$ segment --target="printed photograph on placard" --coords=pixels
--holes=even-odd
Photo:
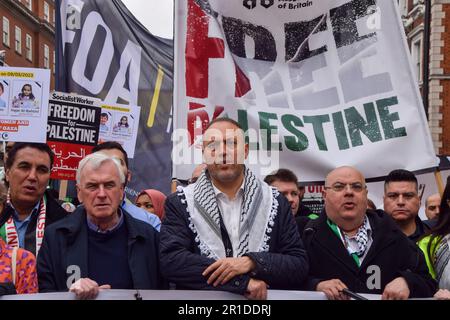
[[[100,126],[99,128],[100,132],[106,133],[110,132],[112,116],[113,115],[109,112],[102,112],[100,118]]]
[[[99,138],[98,142],[99,144],[106,141],[115,141],[122,144],[127,153],[129,158],[133,158],[136,144],[136,140],[140,113],[140,106],[115,104],[117,105],[101,105],[101,117],[100,123]],[[104,124],[103,131],[102,128],[102,124]]]
[[[26,81],[19,80],[13,81],[12,88],[11,111],[11,115],[18,115],[39,116],[41,111],[40,105],[42,89],[42,85],[40,82],[25,80]]]
[[[115,120],[113,128],[113,132],[114,134],[123,135],[131,135],[133,131],[133,126],[134,120],[131,114],[122,115],[120,114],[116,114]]]
[[[0,80],[0,115],[7,115],[8,113],[9,89],[9,82],[5,80],[1,79]]]

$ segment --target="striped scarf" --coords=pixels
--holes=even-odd
[[[262,207],[264,195],[261,183],[253,173],[247,168],[245,168],[244,187],[244,192],[242,205],[240,215],[239,242],[238,249],[234,256],[241,256],[250,251],[257,251],[258,248],[249,248],[249,241],[251,237],[250,232],[256,221],[259,226],[262,221],[257,221],[264,219],[266,222],[268,217],[267,208]],[[222,238],[221,235],[220,223],[221,215],[211,180],[206,170],[199,178],[194,187],[194,204],[195,208],[199,213],[203,221],[208,224],[210,228],[216,234],[208,240],[213,241],[213,238]]]
[[[364,255],[367,248],[368,240],[367,220],[367,216],[365,216],[363,224],[360,226],[357,232],[356,237],[356,242],[357,240],[359,250],[355,253],[359,256],[357,257],[361,257]]]

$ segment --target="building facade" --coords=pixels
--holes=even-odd
[[[51,89],[54,89],[55,83],[55,19],[55,5],[54,0],[0,0],[0,27],[2,35],[0,43],[0,49],[4,55],[4,64],[8,66],[21,67],[46,68],[51,69]]]
[[[421,92],[424,93],[424,87],[428,84],[428,111],[428,120],[431,133],[436,154],[441,155],[450,155],[450,34],[450,0],[399,0],[399,7],[411,52],[414,67]],[[427,8],[430,12],[429,29],[429,50],[427,50],[426,23]],[[426,60],[425,54],[427,54],[429,63],[425,66]]]

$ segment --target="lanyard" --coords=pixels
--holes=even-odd
[[[36,258],[43,241],[45,224],[46,216],[46,201],[45,196],[41,199],[39,209],[39,213],[36,224]],[[5,224],[5,236],[7,244],[13,247],[19,247],[19,242],[18,235],[12,214]]]
[[[218,208],[219,214],[220,228],[222,241],[224,245],[226,257],[233,257],[233,250],[231,241],[225,225],[223,221],[222,215],[220,209],[221,208]]]
[[[343,243],[345,248],[347,251],[351,256],[357,265],[359,268],[360,266],[360,260],[358,256],[354,251],[354,253],[350,253],[349,250],[349,246],[345,236],[338,226],[333,222],[331,220],[327,219],[327,223],[328,225],[335,234],[342,242]]]

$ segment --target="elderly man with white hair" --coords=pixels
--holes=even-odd
[[[78,207],[76,211],[66,218],[51,226],[46,232],[38,260],[39,292],[64,291],[69,290],[75,293],[79,299],[95,298],[101,289],[157,289],[163,286],[159,270],[159,233],[147,224],[133,218],[124,210],[120,208],[124,189],[125,177],[119,163],[116,159],[101,153],[93,153],[80,162],[76,177],[78,197],[83,205]]]

